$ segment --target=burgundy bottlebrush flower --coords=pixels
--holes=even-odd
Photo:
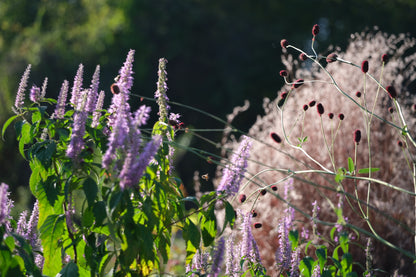
[[[354,141],[356,144],[360,144],[359,143],[361,139],[361,131],[358,129],[354,131]]]
[[[288,72],[285,70],[281,70],[279,73],[280,76],[283,77],[287,77],[288,76]]]
[[[320,103],[318,103],[317,106],[317,111],[320,116],[322,116],[324,113],[324,108],[322,104]]]
[[[398,140],[397,143],[398,146],[402,148],[404,145],[402,141],[400,140]]]
[[[334,115],[333,113],[328,113],[328,115],[329,119],[333,119]]]
[[[395,88],[392,86],[388,86],[387,85],[386,90],[391,98],[394,99],[398,96],[397,95]]]
[[[25,95],[25,91],[27,86],[27,83],[29,76],[31,68],[31,64],[29,64],[26,69],[23,75],[19,84],[18,90],[16,96],[14,108],[18,110],[22,108],[24,104]],[[18,113],[18,111],[14,111],[17,113]]]
[[[308,58],[306,54],[305,53],[301,53],[299,56],[299,59],[302,61],[306,61]]]
[[[389,56],[387,54],[383,54],[381,58],[381,59],[383,63],[387,63],[389,59]]]
[[[303,86],[304,81],[303,79],[299,79],[295,81],[292,86],[294,88],[299,88],[302,84]]]
[[[274,132],[273,131],[270,135],[273,140],[277,143],[281,143],[282,141],[282,140],[279,135]]]
[[[260,192],[260,194],[264,196],[267,192],[267,190],[266,189],[262,189]]]
[[[30,90],[30,94],[29,97],[32,102],[37,103],[41,100],[41,92],[40,88],[35,85],[34,84]]]
[[[229,164],[224,168],[222,178],[219,185],[217,189],[218,192],[224,191],[231,196],[235,195],[239,190],[240,186],[245,174],[247,166],[247,161],[252,143],[250,138],[246,136],[242,136],[242,139],[238,149],[232,156]]]
[[[361,96],[362,95],[360,91],[357,91],[356,93],[356,97],[360,98]]]
[[[309,107],[306,103],[304,106],[303,104],[303,110],[306,111],[307,111]]]
[[[288,92],[282,92],[280,96],[282,100],[283,99],[286,99],[287,95],[288,97]]]
[[[363,73],[367,73],[369,69],[369,64],[367,60],[364,60],[361,65],[361,70]]]
[[[338,116],[338,117],[341,121],[344,120],[345,117],[343,113],[340,113]]]
[[[240,194],[239,197],[239,201],[242,203],[244,203],[246,199],[246,195],[244,194]]]
[[[277,191],[278,189],[279,188],[275,185],[272,185],[271,188],[273,191]]]
[[[315,24],[312,29],[312,33],[314,37],[315,36],[319,34],[320,28],[318,24]]]
[[[329,54],[326,58],[326,62],[328,63],[331,63],[337,61],[338,57],[337,54],[333,53]]]
[[[388,110],[391,115],[394,111],[393,107],[389,107]]]
[[[257,213],[254,209],[253,209],[251,212],[253,219],[255,216],[256,218],[258,214]]]
[[[312,107],[315,106],[316,102],[317,101],[313,100],[311,101],[310,101],[308,105],[310,106],[308,107]]]
[[[110,87],[110,89],[112,93],[112,94],[116,95],[120,93],[120,89],[118,85],[116,84],[118,83],[113,83]]]
[[[52,118],[63,119],[65,112],[65,108],[68,90],[69,89],[67,80],[65,80],[62,85],[61,88],[60,93],[59,93],[57,102],[54,113],[53,112]]]
[[[289,44],[287,40],[286,39],[282,39],[280,43],[281,47],[283,48],[287,48],[287,47]]]
[[[258,222],[254,223],[253,227],[254,225],[254,229],[255,227],[257,229],[262,227],[262,224]]]

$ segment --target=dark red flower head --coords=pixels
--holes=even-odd
[[[262,189],[260,192],[260,194],[264,196],[267,192],[267,190],[266,189]]]
[[[312,33],[314,37],[315,36],[319,34],[320,28],[318,24],[315,24],[312,29]]]
[[[361,139],[361,131],[357,129],[357,130],[354,131],[354,142],[358,144],[359,144],[359,143]]]
[[[240,194],[239,199],[241,203],[244,203],[246,199],[246,195],[244,194]]]
[[[344,120],[345,117],[344,114],[340,113],[338,116],[341,121]]]
[[[394,111],[393,107],[389,107],[388,110],[390,114],[391,112],[391,115]]]
[[[329,119],[333,119],[334,115],[333,113],[329,113],[328,115]]]
[[[262,224],[258,222],[256,223],[254,223],[254,228],[256,228],[257,229],[262,227]]]
[[[309,106],[305,104],[304,106],[303,104],[303,110],[306,111],[307,111]]]
[[[299,79],[294,82],[296,83],[293,83],[292,87],[295,88],[297,88],[301,86],[304,82],[304,80],[303,79]]]
[[[367,60],[366,60],[364,61],[363,61],[361,65],[361,69],[363,73],[367,73],[369,68],[369,64]]]
[[[320,103],[318,103],[317,106],[317,111],[320,116],[322,116],[323,113],[324,115],[324,108],[322,104]]]
[[[280,43],[282,48],[287,48],[287,47],[289,44],[287,40],[286,39],[282,39]]]
[[[312,107],[317,103],[315,102],[317,101],[313,100],[309,102],[309,106]]]
[[[286,98],[288,94],[288,92],[282,92],[280,96],[281,96],[281,99],[286,99]]]
[[[392,86],[387,86],[386,89],[389,95],[392,99],[394,99],[398,96],[397,95],[395,88]]]
[[[280,76],[283,77],[287,77],[288,76],[288,72],[285,70],[281,70],[279,73]]]
[[[381,58],[383,63],[387,63],[389,59],[389,56],[387,54],[383,54]]]
[[[402,141],[400,140],[398,140],[397,143],[398,146],[402,148],[404,145]]]
[[[299,59],[302,61],[306,61],[307,59],[307,55],[305,53],[301,53],[299,56]]]
[[[332,53],[328,55],[326,59],[326,60],[327,63],[331,63],[337,61],[338,56],[336,55],[338,54]]]
[[[273,131],[270,135],[273,140],[277,143],[281,143],[282,141],[282,140],[279,135],[278,135],[274,132]]]
[[[255,216],[256,218],[258,214],[257,213],[254,209],[253,209],[251,212],[253,219]]]
[[[361,96],[361,92],[359,91],[356,92],[356,97],[360,98]]]
[[[277,191],[278,189],[279,188],[275,185],[272,185],[271,188],[273,191]]]
[[[413,104],[412,107],[412,111],[415,112],[416,112],[416,104]]]

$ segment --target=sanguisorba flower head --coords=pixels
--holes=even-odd
[[[320,28],[318,24],[315,24],[312,29],[312,33],[314,37],[315,36],[319,34]]]
[[[362,62],[361,69],[363,73],[367,73],[369,69],[369,64],[367,60],[365,60]]]
[[[397,97],[397,93],[394,87],[392,86],[387,86],[386,89],[387,92],[392,99],[395,99]]]
[[[18,90],[16,96],[14,108],[16,109],[15,111],[17,114],[22,107],[23,107],[24,103],[25,96],[25,92],[27,85],[27,83],[29,76],[31,68],[31,64],[29,64],[26,69],[23,75],[19,84]]]
[[[326,58],[326,62],[328,63],[331,63],[337,61],[338,57],[338,55],[334,53],[329,54]]]
[[[166,67],[167,61],[164,57],[159,59],[158,74],[157,89],[155,93],[155,97],[159,106],[159,121],[166,122],[167,122],[168,116],[168,112],[170,108],[168,104],[166,103],[170,100],[167,96],[167,74]]]
[[[234,195],[239,191],[240,185],[244,177],[247,165],[247,160],[249,156],[250,152],[250,148],[252,143],[250,138],[246,136],[242,136],[242,139],[239,146],[237,152],[233,154],[229,164],[225,167],[223,171],[223,175],[220,183],[217,189],[218,193],[223,191],[230,196]]]

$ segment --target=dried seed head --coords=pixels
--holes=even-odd
[[[319,34],[320,28],[318,24],[315,24],[312,29],[312,33],[314,37],[315,36]]]
[[[337,61],[338,56],[336,55],[338,54],[332,53],[328,55],[326,59],[326,60],[327,63],[331,63]]]
[[[246,199],[246,195],[244,194],[240,194],[239,199],[241,203],[244,203]]]
[[[357,130],[354,131],[354,141],[356,144],[360,144],[359,143],[361,139],[361,131],[357,129]]]
[[[361,92],[359,91],[356,92],[356,97],[360,98],[361,96]]]
[[[395,88],[392,86],[387,86],[386,89],[389,95],[392,99],[394,99],[398,96],[397,95]]]
[[[317,103],[315,102],[317,101],[313,100],[309,102],[309,106],[312,107]]]
[[[389,56],[387,54],[383,54],[381,58],[381,59],[383,63],[387,63],[389,59]]]
[[[254,223],[254,228],[256,228],[257,229],[262,227],[262,224],[257,222],[258,223]]]
[[[328,113],[328,115],[329,119],[333,119],[334,115],[333,113]]]
[[[301,53],[299,56],[299,59],[302,61],[306,61],[307,59],[307,55],[305,53]]]
[[[322,116],[323,113],[324,115],[324,108],[322,104],[320,103],[318,103],[317,106],[317,111],[320,116]]]
[[[283,77],[287,77],[288,76],[288,72],[285,70],[281,70],[279,73],[280,76]]]
[[[338,116],[338,117],[341,121],[344,120],[345,117],[343,113],[340,113]]]
[[[287,48],[287,47],[289,44],[287,40],[286,39],[282,39],[280,43],[282,48]]]
[[[304,106],[303,104],[303,110],[306,111],[308,110],[309,106],[305,104]]]
[[[301,86],[304,82],[304,80],[303,79],[299,79],[294,82],[296,83],[293,83],[292,87],[295,88],[297,88]]]
[[[281,143],[282,141],[279,135],[278,135],[274,132],[273,131],[270,135],[273,140],[277,143]]]
[[[367,60],[366,60],[364,61],[363,61],[361,65],[361,69],[363,73],[367,73],[369,68],[369,64]]]

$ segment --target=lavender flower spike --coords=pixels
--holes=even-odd
[[[161,58],[160,60],[159,58],[158,80],[157,85],[157,90],[155,93],[155,97],[159,106],[159,121],[166,122],[168,116],[168,112],[170,108],[167,103],[169,100],[166,93],[168,88],[166,83],[167,79],[167,75],[166,68],[167,61],[165,58]]]
[[[81,92],[83,79],[83,68],[84,68],[82,64],[80,64],[75,77],[74,80],[73,88],[72,89],[70,103],[74,104],[75,108],[79,109],[78,107],[80,102],[82,102],[82,99],[80,99]]]
[[[14,112],[18,113],[18,109],[19,110],[23,107],[24,103],[25,93],[24,95],[27,85],[27,83],[29,76],[31,68],[31,64],[29,64],[26,69],[21,79],[16,96],[14,108],[17,110]]]
[[[40,88],[34,85],[33,85],[31,89],[30,90],[30,100],[35,103],[36,103],[40,102],[41,98],[41,92]]]
[[[89,90],[88,95],[86,106],[86,111],[89,112],[93,112],[95,109],[97,101],[98,94],[99,78],[100,71],[100,67],[101,66],[97,65],[92,80],[91,85]]]
[[[218,277],[221,269],[221,265],[223,261],[224,252],[225,248],[225,241],[224,237],[221,237],[217,244],[216,251],[214,252],[212,266],[211,271],[213,272],[208,276],[213,277]]]
[[[231,159],[230,164],[227,165],[223,171],[223,175],[220,184],[217,189],[218,192],[226,191],[224,192],[231,196],[236,194],[239,190],[240,185],[244,177],[245,172],[247,167],[247,161],[252,142],[248,136],[243,136],[239,147],[236,153],[234,153]]]
[[[100,111],[103,107],[105,94],[104,91],[101,91],[98,96],[98,97],[94,113],[93,112],[93,117],[91,127],[95,128],[98,126],[100,117],[101,116],[101,112]]]
[[[44,80],[42,87],[41,94],[41,99],[45,98],[47,85],[48,83],[48,79],[47,76]]]
[[[52,116],[52,118],[63,119],[65,112],[65,108],[68,90],[68,82],[69,81],[65,80],[62,85],[61,88],[58,98],[55,110]]]
[[[8,221],[9,217],[9,205],[10,207],[9,200],[10,202],[9,198],[8,185],[4,183],[1,183],[0,188],[0,226],[4,224]]]
[[[85,134],[85,126],[88,115],[88,114],[85,110],[85,98],[84,101],[80,101],[80,109],[76,111],[75,115],[74,116],[74,121],[72,131],[71,140],[69,145],[67,149],[66,155],[71,158],[75,160],[81,152],[84,146],[84,142],[83,138]]]

